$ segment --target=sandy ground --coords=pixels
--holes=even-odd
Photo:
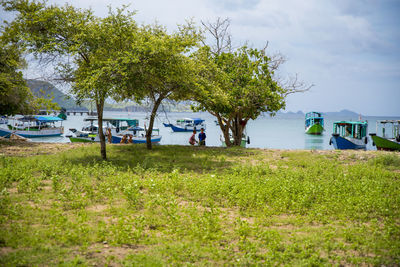
[[[84,143],[40,143],[17,140],[13,140],[3,139],[0,142],[0,155],[11,156],[24,156],[37,155],[50,154],[54,154],[58,152],[88,145]]]

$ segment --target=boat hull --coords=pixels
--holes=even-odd
[[[322,125],[318,124],[315,124],[307,128],[305,132],[308,134],[319,135],[321,135],[323,133],[324,129]]]
[[[205,126],[203,125],[191,126],[187,126],[181,127],[171,124],[171,129],[175,132],[193,132],[193,130],[200,131],[201,128],[204,128],[205,130]]]
[[[134,144],[138,144],[147,143],[146,141],[146,137],[133,137],[132,139],[132,143]],[[124,136],[112,136],[112,143],[117,144],[121,143],[122,137]],[[160,142],[162,137],[158,135],[157,136],[153,136],[151,139],[151,143],[158,143]]]
[[[96,137],[69,137],[71,143],[72,142],[81,142],[88,143],[99,142],[100,140]]]
[[[51,129],[46,129],[35,131],[17,130],[13,130],[2,128],[0,128],[0,136],[3,137],[10,137],[12,133],[13,134],[16,134],[23,137],[28,138],[52,137],[61,136],[63,132],[63,127],[60,127]]]
[[[349,138],[345,138],[340,136],[335,136],[335,135],[331,137],[330,143],[332,143],[335,149],[366,149],[366,144],[362,142],[362,140],[353,139]]]
[[[399,151],[400,151],[400,142],[394,141],[396,140],[391,140],[374,135],[371,135],[373,142],[377,148],[377,150]]]

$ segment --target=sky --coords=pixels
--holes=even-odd
[[[214,22],[218,17],[231,19],[231,32],[234,45],[238,46],[246,43],[255,48],[263,48],[267,42],[269,54],[281,53],[288,59],[281,69],[281,76],[296,75],[305,83],[313,86],[308,92],[289,95],[287,99],[286,111],[337,111],[348,109],[364,115],[389,116],[400,116],[400,0],[394,0],[223,0],[138,0],[134,1],[124,0],[48,0],[49,3],[62,5],[67,2],[76,7],[92,9],[97,16],[106,16],[110,5],[114,8],[129,5],[128,9],[137,11],[136,22],[149,24],[156,22],[165,26],[171,31],[175,30],[178,24],[183,24],[188,19],[192,19],[200,25],[200,21]],[[0,17],[7,18],[8,14],[0,10]]]

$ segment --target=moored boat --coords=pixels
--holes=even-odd
[[[70,139],[71,142],[100,142],[100,139],[98,133],[97,117],[90,116],[86,118],[85,117],[84,122],[90,122],[81,129],[83,130],[78,130],[74,128],[68,129],[73,133],[69,135],[65,135]],[[110,130],[112,135],[124,134],[129,133],[128,128],[137,126],[139,122],[137,119],[119,118],[103,118],[103,132],[106,136],[108,128]]]
[[[305,132],[308,134],[320,135],[323,133],[324,129],[324,119],[321,114],[321,113],[313,111],[314,112],[310,112],[306,113],[305,118]]]
[[[0,114],[0,124],[8,124],[8,118],[5,116],[1,116]]]
[[[121,134],[119,135],[112,135],[112,143],[135,143],[133,144],[147,143],[146,136],[145,137],[146,131],[144,128],[137,126],[128,129],[128,133]],[[162,138],[160,134],[159,133],[159,129],[155,128],[153,128],[152,132],[157,134],[152,134],[151,139],[151,143],[158,143],[160,142]]]
[[[172,131],[177,132],[191,132],[195,130],[199,131],[202,127],[205,130],[206,126],[203,119],[199,118],[185,118],[183,119],[177,119],[176,124],[168,123],[163,123],[165,127],[171,127]]]
[[[46,116],[33,115],[29,116],[25,116],[15,119],[13,123],[7,125],[7,128],[3,127],[0,128],[0,136],[5,137],[9,137],[14,134],[27,138],[31,138],[48,137],[58,136],[62,135],[64,131],[64,127],[62,125],[62,119],[57,117],[51,116]],[[61,122],[60,126],[55,125],[56,122]]]
[[[376,133],[370,133],[370,135],[373,141],[373,145],[377,146],[377,150],[400,151],[400,120],[380,120],[382,121],[377,121]],[[382,136],[377,136],[379,125],[381,125],[382,132]],[[391,134],[387,132],[391,130]]]
[[[333,132],[332,136],[330,140],[330,146],[332,143],[335,149],[366,149],[366,145],[368,141],[367,133],[368,127],[368,123],[365,121],[336,121],[333,125]]]

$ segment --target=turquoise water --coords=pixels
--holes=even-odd
[[[351,120],[356,121],[359,117],[329,117],[325,116],[325,131],[323,135],[319,136],[308,135],[304,133],[304,116],[295,114],[279,114],[273,118],[268,115],[260,116],[256,121],[249,121],[247,128],[247,133],[250,138],[250,143],[247,147],[258,148],[289,149],[311,149],[328,150],[334,148],[328,144],[332,131],[333,122],[339,120]],[[207,137],[206,142],[207,146],[221,146],[221,132],[219,127],[215,123],[215,117],[207,113],[160,113],[155,122],[155,127],[159,128],[162,136],[161,144],[168,144],[189,145],[188,141],[191,133],[173,133],[170,128],[163,127],[162,122],[175,121],[180,118],[189,117],[199,117],[206,120],[206,131]],[[110,112],[105,112],[103,117],[137,118],[141,127],[150,114],[144,113]],[[75,116],[71,115],[63,124],[65,130],[65,134],[68,134],[70,128],[74,128],[81,129],[85,123],[83,122],[84,116],[78,115]],[[376,132],[376,121],[384,119],[400,119],[392,117],[363,117],[363,120],[367,120],[369,124],[368,132]],[[37,138],[32,140],[38,142],[69,142],[68,138],[61,136],[62,137],[42,138]],[[370,138],[367,147],[368,151],[377,149],[372,146],[372,142]]]

